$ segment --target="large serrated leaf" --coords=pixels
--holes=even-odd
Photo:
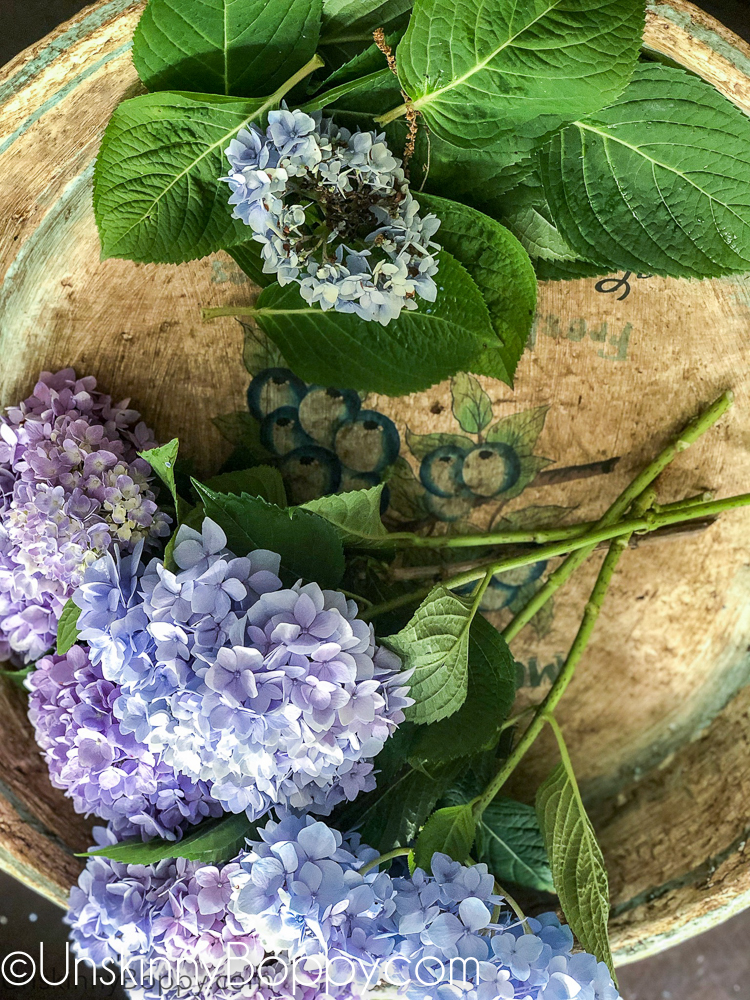
[[[476,615],[470,626],[468,660],[468,690],[465,702],[454,714],[430,725],[416,727],[408,752],[409,760],[422,768],[454,759],[472,756],[497,744],[500,729],[515,700],[515,661],[506,642],[497,630],[482,615]]]
[[[537,285],[533,267],[527,253],[513,234],[498,222],[476,209],[442,198],[420,194],[418,199],[441,219],[438,238],[442,246],[464,265],[484,297],[497,338],[484,348],[481,354],[470,361],[469,368],[473,373],[489,375],[510,384],[530,333],[536,306]]]
[[[334,828],[345,830],[356,827],[364,842],[384,853],[398,846],[404,846],[413,839],[438,800],[454,780],[461,767],[461,763],[452,762],[431,769],[429,773],[407,768],[396,774],[389,774],[378,780],[378,786],[374,791],[358,796],[356,800],[339,807],[334,814]],[[380,761],[376,757],[376,769]]]
[[[417,866],[430,874],[432,857],[437,852],[448,855],[455,861],[465,864],[470,855],[475,836],[476,824],[471,805],[450,806],[440,809],[431,816],[420,833],[414,849],[414,859]]]
[[[288,586],[300,579],[317,582],[323,588],[335,588],[343,576],[345,565],[342,545],[333,526],[316,514],[297,508],[280,508],[256,496],[221,494],[194,480],[193,484],[204,505],[206,515],[216,522],[226,534],[228,549],[240,556],[259,548],[276,552],[281,558],[280,575]]]
[[[583,948],[605,962],[614,976],[614,970],[607,929],[609,910],[608,880],[603,858],[596,836],[582,802],[574,776],[569,771],[565,763],[560,763],[537,791],[536,810],[549,858],[554,886],[567,921]]]
[[[205,820],[190,834],[178,842],[155,838],[146,842],[135,839],[126,840],[121,843],[92,850],[83,856],[101,856],[126,864],[154,864],[164,859],[180,857],[193,861],[212,864],[228,861],[236,857],[245,844],[245,840],[255,834],[258,824],[252,824],[243,813],[223,817],[217,820]]]
[[[604,264],[609,271],[625,269],[677,277],[709,277],[750,270],[750,119],[708,84],[682,70],[652,63],[638,66],[629,87],[613,105],[566,128],[540,152],[541,177],[556,227],[578,255]]]
[[[410,695],[416,702],[407,712],[408,718],[415,723],[430,724],[449,716],[458,710],[466,699],[468,684],[468,661],[469,637],[472,620],[472,602],[457,596],[442,586],[437,586],[427,596],[404,629],[383,641],[402,658],[405,669],[413,670],[410,686]]]
[[[491,144],[504,132],[533,124],[528,134],[538,135],[598,109],[616,97],[626,85],[638,55],[644,25],[645,7],[643,0],[526,0],[521,4],[498,0],[416,0],[407,32],[397,51],[399,78],[404,89],[434,132],[452,144],[469,147]]]
[[[477,826],[476,847],[477,860],[486,863],[489,869],[501,883],[508,881],[526,888],[549,892],[555,891],[544,841],[533,806],[507,798],[497,798],[486,808]]]
[[[181,263],[247,240],[248,228],[239,220],[232,218],[228,187],[218,179],[227,172],[224,152],[232,138],[251,122],[261,122],[274,103],[273,98],[251,100],[206,94],[154,93],[124,101],[115,110],[106,129],[97,160],[94,177],[94,209],[104,257],[120,257],[142,262]]]
[[[226,472],[209,479],[205,485],[219,493],[229,493],[240,496],[245,493],[251,496],[260,497],[270,503],[282,508],[287,506],[285,487],[280,472],[274,467],[263,465],[259,465],[246,469]]]
[[[149,0],[133,37],[133,60],[142,81],[150,91],[172,90],[255,97],[271,93],[314,55],[320,31],[322,0],[287,0],[271,3],[266,0]]]
[[[381,520],[381,503],[384,483],[372,488],[325,496],[302,504],[300,508],[314,512],[334,526],[343,544],[351,546],[364,546],[381,541],[389,535]]]
[[[353,39],[366,39],[371,36],[374,29],[387,26],[396,19],[410,10],[413,5],[413,0],[323,0],[323,30],[324,36],[322,40],[324,44]]]
[[[358,390],[398,395],[422,390],[465,367],[469,360],[495,340],[487,307],[477,286],[464,267],[446,251],[439,253],[439,270],[435,279],[438,286],[437,302],[431,304],[419,298],[416,311],[404,311],[386,326],[332,310],[324,312],[316,305],[307,305],[294,282],[285,286],[273,285],[263,291],[256,302],[254,316],[258,324],[277,345],[285,357],[294,359],[294,370],[304,381],[327,385],[342,385]]]

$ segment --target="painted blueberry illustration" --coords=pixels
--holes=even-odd
[[[541,577],[547,566],[547,561],[543,560],[517,569],[498,574],[493,577],[482,601],[481,608],[487,611],[498,611],[511,605],[519,596],[523,588],[533,583]]]
[[[333,452],[318,445],[308,444],[288,452],[279,463],[279,468],[287,488],[289,503],[300,504],[324,495],[337,492],[342,488],[342,470],[339,460]]]
[[[381,478],[379,474],[375,473],[360,472],[341,466],[341,478],[340,491],[348,491],[364,489],[369,489],[380,484]]]
[[[398,430],[390,418],[376,411],[361,410],[354,421],[341,427],[335,437],[335,450],[342,464],[355,471],[378,473],[395,461],[399,454],[400,440]]]
[[[247,391],[247,402],[251,414],[260,420],[279,408],[287,406],[297,407],[305,394],[307,385],[287,368],[268,368],[258,373],[253,379]]]
[[[261,442],[266,449],[276,455],[283,456],[294,450],[304,446],[313,444],[312,440],[301,427],[297,409],[293,406],[281,406],[267,415],[261,423],[260,434]]]
[[[420,479],[425,488],[434,495],[440,497],[451,497],[468,494],[463,475],[463,468],[466,451],[454,445],[443,445],[426,455],[421,462],[419,472]]]
[[[337,433],[344,424],[349,423],[356,418],[361,408],[360,396],[354,390],[342,390],[331,387],[311,386],[299,404],[299,419],[304,430],[320,445],[333,449]]]
[[[492,497],[509,489],[518,481],[521,471],[521,464],[518,454],[510,445],[502,442],[482,444],[472,449],[464,458],[462,471],[464,484],[478,497]]]
[[[472,500],[469,494],[449,497],[443,497],[427,492],[424,497],[425,506],[433,516],[444,522],[452,522],[465,518],[472,508]]]

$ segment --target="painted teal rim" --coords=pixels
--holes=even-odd
[[[74,23],[61,34],[51,39],[37,55],[22,65],[16,73],[0,85],[0,102],[5,101],[37,76],[71,45],[97,29],[117,15],[126,11],[130,8],[138,5],[139,0],[109,0],[104,4],[96,8]]]

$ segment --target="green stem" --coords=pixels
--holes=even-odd
[[[624,535],[629,536],[636,532],[651,532],[666,526],[715,516],[728,510],[750,505],[750,494],[742,494],[721,500],[693,505],[684,510],[678,509],[656,513],[652,511],[641,517],[618,522],[598,529],[580,537],[547,545],[510,557],[481,564],[445,580],[440,584],[447,589],[454,589],[476,581],[487,574],[491,576],[537,562],[551,559],[569,552],[573,554],[549,577],[548,584],[556,575],[560,581],[551,589],[555,590],[600,543]],[[366,611],[361,617],[368,620],[395,609],[415,603],[425,598],[434,589],[431,585],[374,606]],[[514,637],[521,628],[512,630],[510,626],[502,633],[508,642],[510,632]],[[548,588],[546,583],[537,594]]]
[[[680,435],[669,444],[631,483],[615,501],[601,519],[600,525],[605,526],[617,521],[636,499],[664,470],[676,456],[692,444],[704,433],[713,426],[733,403],[733,393],[728,389],[712,403],[706,410],[687,425]],[[594,550],[594,546],[573,553],[549,577],[545,583],[516,615],[502,633],[507,642],[512,641],[541,608],[583,563]]]
[[[382,126],[386,125],[400,117],[403,117],[407,112],[409,106],[405,103],[382,115],[375,118],[376,123]]]
[[[411,854],[411,848],[400,847],[379,856],[366,864],[359,870],[359,874],[364,876],[378,866],[399,857]]]
[[[475,817],[479,819],[485,809],[495,797],[523,757],[533,744],[565,693],[591,637],[605,597],[618,562],[630,539],[631,531],[614,539],[603,562],[587,604],[577,633],[564,664],[549,692],[537,708],[533,719],[520,740],[495,777],[473,804]],[[642,510],[653,501],[653,491],[648,487],[634,505]]]
[[[274,101],[282,98],[294,87],[317,69],[323,67],[325,63],[322,57],[316,53],[305,65],[279,87],[274,93],[272,98]]]
[[[519,905],[511,894],[495,879],[495,894],[501,896],[505,899],[523,927],[525,935],[534,933],[529,926],[527,918]],[[494,924],[498,922],[501,910],[501,906],[496,906],[493,910],[492,921]]]
[[[301,110],[309,113],[326,107],[352,91],[392,76],[391,70],[386,67],[366,75],[344,83],[320,95],[309,102],[301,106]]]

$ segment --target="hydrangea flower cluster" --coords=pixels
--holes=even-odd
[[[71,890],[68,922],[74,949],[79,959],[107,968],[119,965],[121,980],[135,1000],[184,1000],[187,996],[211,1000],[237,1000],[238,996],[248,996],[236,988],[263,959],[264,951],[257,936],[244,931],[226,906],[231,896],[231,880],[240,871],[238,862],[215,866],[178,859],[165,860],[153,865],[128,865],[98,857],[90,858],[77,886]],[[101,846],[116,839],[101,828],[95,832]]]
[[[116,543],[127,550],[142,540],[148,545],[169,533],[169,518],[158,510],[149,483],[151,468],[136,452],[154,447],[153,435],[126,400],[117,404],[98,390],[94,377],[77,379],[72,368],[54,374],[43,371],[32,395],[0,416],[0,658],[29,663],[42,655],[54,644],[61,609],[82,578],[84,568]]]
[[[230,204],[234,206],[234,216],[252,228],[255,240],[262,244],[263,272],[275,274],[281,286],[296,280],[305,301],[386,325],[404,309],[417,309],[416,296],[433,303],[437,297],[435,252],[440,248],[432,239],[441,224],[435,215],[419,216],[419,203],[412,197],[400,160],[392,155],[382,133],[349,131],[318,115],[284,109],[270,112],[265,133],[254,126],[241,130],[225,151],[231,170],[224,179],[231,189]]]
[[[53,655],[42,658],[25,682],[29,690],[29,717],[34,726],[37,743],[43,750],[53,784],[71,797],[77,811],[109,821],[110,828],[119,840],[128,837],[179,839],[186,828],[209,816],[221,816],[222,808],[210,796],[205,784],[175,773],[173,769],[130,733],[125,733],[114,716],[113,706],[120,694],[119,686],[103,677],[101,664],[92,664],[83,645],[75,645],[64,655]]]
[[[81,610],[78,625],[81,640],[89,643],[92,662],[101,664],[103,676],[122,688],[112,707],[123,732],[142,741],[177,773],[205,783],[210,793],[228,811],[257,818],[275,803],[327,813],[338,803],[374,786],[372,760],[404,716],[407,678],[396,655],[375,643],[372,627],[357,618],[357,605],[338,592],[322,590],[317,584],[282,589],[278,555],[259,549],[240,559],[227,550],[225,533],[208,518],[199,532],[183,525],[178,531],[173,556],[178,571],[170,572],[158,558],[142,569],[138,553],[117,560],[108,554],[86,570],[84,582],[73,598]]]
[[[287,816],[279,822],[271,821],[237,858],[222,868],[179,861],[150,866],[126,866],[100,858],[91,859],[72,894],[69,921],[79,956],[96,963],[138,955],[160,969],[181,956],[214,970],[228,952],[245,956],[243,989],[232,994],[262,999],[305,1000],[320,995],[334,1000],[361,1000],[378,983],[410,1000],[620,1000],[606,966],[587,953],[571,954],[574,936],[552,913],[519,923],[494,892],[494,880],[483,864],[467,868],[438,853],[432,857],[432,876],[419,869],[410,877],[392,877],[388,871],[362,870],[378,853],[360,844],[357,835],[342,836],[314,817]],[[204,992],[180,994],[215,1000],[229,996],[215,979]],[[148,1000],[154,995],[145,990],[136,996]],[[168,990],[160,994],[170,1000],[176,995]]]

